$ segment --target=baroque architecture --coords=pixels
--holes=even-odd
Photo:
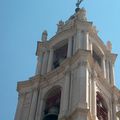
[[[19,95],[18,99],[18,103],[15,118],[15,120],[120,120],[120,91],[115,87],[114,70],[114,65],[117,55],[111,52],[112,46],[109,41],[106,45],[102,42],[97,33],[96,29],[91,22],[88,21],[86,17],[86,13],[85,9],[81,8],[77,8],[75,13],[65,22],[61,21],[58,24],[57,31],[55,35],[49,40],[47,40],[47,31],[43,31],[41,41],[38,41],[37,46],[36,54],[37,58],[37,62],[36,75],[32,77],[26,81],[18,82],[17,89]]]

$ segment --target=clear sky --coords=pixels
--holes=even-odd
[[[42,31],[46,29],[48,30],[49,39],[56,31],[56,25],[60,19],[66,20],[74,13],[76,0],[0,0],[0,120],[14,120],[14,115],[16,110],[17,98],[16,86],[18,81],[26,80],[30,77],[34,75],[35,71],[36,63],[36,58],[35,54],[37,45],[37,41],[40,40]],[[84,0],[81,6],[85,8],[87,12],[87,16],[88,20],[93,21],[94,25],[96,25],[98,32],[99,30],[99,35],[105,44],[108,39],[112,42],[113,46],[113,52],[118,54],[115,66],[116,85],[120,88],[120,50],[120,0]]]

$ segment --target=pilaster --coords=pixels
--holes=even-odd
[[[110,62],[111,70],[111,84],[114,85],[115,85],[115,81],[114,74],[114,66],[112,62]]]
[[[106,71],[105,62],[105,58],[103,56],[102,61],[102,66],[104,77],[105,79],[106,77]]]
[[[92,84],[92,95],[91,93],[92,97],[92,107],[91,105],[92,109],[92,114],[94,119],[96,120],[97,113],[95,112],[97,111],[96,104],[96,81],[94,77],[92,81],[91,80]]]
[[[53,57],[53,55],[54,51],[52,47],[50,50],[48,63],[47,72],[50,72],[52,69]]]
[[[19,94],[18,101],[17,108],[15,116],[15,119],[13,120],[21,120],[21,116],[23,104],[24,102],[24,96],[26,95],[22,94]]]
[[[79,63],[79,67],[78,74],[80,82],[80,87],[79,85],[80,89],[80,101],[79,104],[80,102],[79,107],[85,109],[83,108],[88,108],[88,82],[89,74],[88,69],[88,65],[87,61],[81,60]]]
[[[70,71],[66,71],[65,74],[64,86],[63,87],[62,94],[61,99],[62,97],[61,106],[59,118],[64,117],[68,114],[69,110],[69,106],[70,96],[70,79],[71,81],[70,75]]]
[[[68,47],[67,56],[68,58],[71,57],[72,53],[72,38],[73,37],[69,38],[68,43]]]
[[[112,97],[112,118],[113,120],[117,120],[116,111],[116,103],[115,98],[115,94],[113,94]],[[118,115],[118,117],[119,117],[119,116]]]
[[[45,50],[43,60],[42,69],[41,74],[44,75],[47,71],[48,59],[48,52],[49,51]]]
[[[41,119],[42,107],[43,105],[41,97],[42,97],[41,93],[42,94],[40,87],[39,89],[38,96],[38,100],[36,112],[35,120],[41,120],[40,117]]]
[[[40,56],[37,57],[37,64],[36,71],[36,75],[41,73],[42,64],[43,60],[43,56],[41,51]]]
[[[76,51],[81,48],[82,50],[82,36],[83,38],[81,31],[79,30],[77,30],[76,37],[75,36],[76,40]]]
[[[84,41],[83,45],[84,43],[84,48],[85,50],[89,50],[89,35],[88,31],[83,30],[85,31],[83,31],[84,37],[83,43]]]
[[[107,58],[106,60],[106,80],[107,78],[108,82],[110,82],[109,79],[110,81],[109,76],[109,62]]]
[[[31,104],[30,110],[29,119],[27,120],[34,120],[35,118],[36,107],[37,103],[38,93],[38,89],[36,87],[33,91],[32,103]]]

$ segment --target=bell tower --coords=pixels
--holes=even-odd
[[[78,0],[77,7],[74,14],[66,21],[59,21],[57,25],[57,31],[55,35],[50,39],[47,38],[48,34],[46,30],[42,33],[41,41],[38,41],[37,46],[36,54],[37,58],[37,64],[35,76],[26,81],[18,82],[17,89],[19,95],[18,98],[18,103],[15,118],[15,120],[77,120],[118,120],[117,115],[119,118],[119,103],[120,91],[115,87],[114,70],[114,65],[117,55],[112,52],[112,45],[109,40],[106,46],[102,41],[98,35],[95,27],[92,22],[88,21],[86,17],[86,12],[84,8],[79,8],[79,4],[84,0]]]

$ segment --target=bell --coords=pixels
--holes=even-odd
[[[57,120],[58,118],[59,111],[58,107],[52,106],[54,107],[51,107],[48,111],[48,113],[44,116],[43,120]]]

